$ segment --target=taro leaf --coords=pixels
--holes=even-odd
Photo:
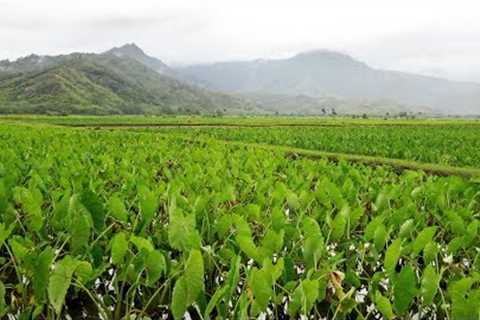
[[[478,220],[474,220],[468,225],[467,230],[465,236],[464,234],[463,248],[469,248],[477,236],[478,232],[479,222]]]
[[[188,259],[185,265],[184,274],[176,281],[173,293],[171,307],[174,318],[179,320],[184,315],[187,309],[197,298],[203,290],[204,282],[204,268],[202,254],[197,250],[192,250]]]
[[[364,231],[365,239],[369,241],[370,241],[374,239],[375,233],[378,227],[382,225],[383,223],[383,219],[385,219],[381,216],[379,216],[370,221],[369,223],[365,228],[365,233]]]
[[[436,225],[431,227],[428,227],[422,230],[417,236],[413,243],[412,252],[414,256],[417,256],[424,248],[429,242],[431,242],[434,236],[437,229]]]
[[[52,214],[52,218],[50,220],[50,224],[57,230],[63,230],[67,228],[70,224],[70,217],[68,214],[68,210],[71,196],[69,191],[65,191],[61,199],[55,204],[55,208]]]
[[[278,231],[282,230],[287,223],[286,215],[285,214],[282,210],[283,209],[275,207],[272,211],[271,222],[273,230]]]
[[[15,235],[9,239],[9,244],[11,248],[16,259],[20,261],[22,261],[29,253],[29,248],[32,244],[28,242],[25,238],[23,238],[20,236]]]
[[[305,262],[308,269],[314,268],[321,257],[324,247],[324,240],[320,233],[316,234],[313,234],[307,237],[304,242],[303,251],[303,257]]]
[[[308,269],[314,268],[321,256],[324,246],[324,240],[319,227],[317,221],[307,216],[303,221],[303,233],[305,238],[303,248],[303,257]]]
[[[415,226],[414,221],[413,219],[408,219],[401,225],[398,236],[400,237],[398,238],[405,238],[409,236],[414,229]]]
[[[425,263],[426,264],[428,264],[436,259],[438,252],[438,245],[433,241],[432,241],[428,243],[423,250],[423,255]]]
[[[336,215],[332,222],[332,229],[331,234],[332,240],[337,241],[341,239],[344,236],[348,222],[349,214],[350,214],[350,210],[348,206],[344,206],[340,212]]]
[[[388,203],[389,199],[385,191],[383,191],[379,193],[375,202],[375,207],[376,211],[381,212],[388,206]]]
[[[302,315],[308,315],[313,307],[315,303],[318,298],[319,292],[319,280],[314,280],[306,279],[301,281],[300,285],[294,291],[292,299],[289,305],[289,314],[293,317],[298,314],[299,310]]]
[[[319,282],[319,292],[318,301],[322,301],[325,300],[327,294],[327,290],[329,283],[328,279],[325,277],[318,280]]]
[[[56,265],[54,270],[50,277],[48,287],[48,295],[50,303],[53,307],[57,315],[61,313],[62,307],[69,287],[71,283],[73,274],[78,265],[78,261],[70,256],[66,256],[60,261]]]
[[[123,202],[120,198],[116,196],[112,196],[109,200],[108,203],[108,207],[110,212],[113,217],[121,222],[126,223],[128,222],[128,213],[124,203]]]
[[[458,236],[450,241],[447,246],[447,251],[452,254],[454,254],[463,247],[464,243],[464,236]]]
[[[118,266],[122,265],[124,261],[124,258],[128,250],[128,242],[126,234],[124,232],[120,232],[116,234],[112,237],[111,244],[111,251],[112,263]]]
[[[453,320],[477,320],[480,309],[480,292],[478,289],[474,291],[470,290],[476,281],[474,278],[464,278],[450,284],[448,288],[448,291],[451,297],[452,303],[452,311],[451,315]]]
[[[78,261],[78,263],[77,267],[75,271],[75,275],[77,279],[80,283],[85,284],[91,280],[93,275],[94,275],[92,267],[90,263],[86,261]]]
[[[166,263],[165,258],[161,252],[157,250],[149,252],[147,257],[145,261],[145,266],[147,277],[147,285],[151,286],[155,284],[155,283],[166,271]]]
[[[210,319],[210,314],[221,300],[227,291],[227,287],[224,286],[217,289],[212,297],[211,297],[207,306],[204,313],[204,319]]]
[[[22,187],[15,189],[15,200],[21,204],[26,213],[27,217],[27,224],[28,228],[32,231],[40,231],[43,225],[43,218],[41,206],[42,204],[36,196],[35,197],[34,192]]]
[[[3,244],[9,237],[14,227],[14,224],[11,224],[6,230],[5,225],[6,224],[0,223],[0,249],[2,248]]]
[[[377,291],[375,295],[375,304],[377,308],[384,317],[389,320],[394,318],[394,315],[390,301],[385,297],[381,295],[379,291]]]
[[[263,265],[262,270],[265,270],[267,274],[268,274],[270,278],[270,282],[272,286],[281,276],[283,272],[284,268],[284,261],[283,256],[276,261],[275,265],[273,264],[271,259],[265,259],[262,264]]]
[[[201,239],[196,228],[195,215],[191,214],[183,216],[181,213],[172,213],[170,216],[170,222],[168,226],[168,239],[170,244],[173,248],[184,252],[188,252],[193,249],[199,249],[201,244]]]
[[[409,307],[417,293],[417,285],[415,272],[411,266],[407,264],[401,271],[399,275],[395,278],[394,283],[394,305],[399,314],[403,314],[408,311]]]
[[[380,224],[375,231],[374,236],[374,243],[375,247],[378,251],[382,251],[385,246],[386,243],[388,238],[388,233],[386,227],[382,224]]]
[[[171,308],[174,319],[182,319],[189,305],[188,298],[188,285],[183,275],[175,282],[175,286],[173,290]]]
[[[6,293],[5,287],[2,281],[0,281],[0,317],[2,317],[6,314],[7,310],[7,306],[5,301]]]
[[[266,310],[266,309],[272,293],[271,275],[269,275],[266,271],[262,269],[252,268],[249,275],[247,280],[249,288],[251,289],[257,305],[261,312]]]
[[[447,214],[447,218],[448,218],[447,222],[450,229],[453,233],[460,236],[465,234],[465,225],[464,221],[461,216],[457,213],[453,211],[449,211]]]
[[[316,220],[308,216],[303,219],[303,227],[302,225],[304,237],[306,237],[313,234],[321,234],[321,231],[319,226]]]
[[[139,227],[141,233],[150,224],[154,217],[158,207],[158,203],[157,199],[156,194],[145,187],[141,187],[139,190],[140,210],[142,218],[141,223]]]
[[[400,257],[401,251],[401,239],[397,239],[392,242],[392,243],[387,249],[385,254],[384,267],[387,273],[391,275],[395,272],[395,268]]]
[[[146,250],[145,251],[149,252],[154,250],[154,247],[151,241],[148,239],[141,237],[132,235],[130,238],[130,242],[137,248],[138,251]]]
[[[262,240],[262,248],[261,246],[263,258],[271,258],[274,253],[277,253],[282,249],[283,245],[283,240],[284,232],[282,231],[278,232],[278,233],[270,229],[267,232]]]
[[[37,304],[45,301],[45,294],[47,289],[49,277],[49,270],[55,256],[53,249],[51,247],[47,247],[36,257],[35,264],[35,271],[33,274],[32,284]]]
[[[228,215],[221,215],[216,221],[215,226],[215,230],[219,237],[220,238],[226,238],[229,234],[232,223],[232,218]]]
[[[71,235],[70,240],[70,247],[73,254],[75,255],[83,253],[88,246],[91,233],[92,225],[91,215],[88,211],[82,204],[79,200],[79,196],[75,195],[70,198],[68,213],[71,219],[71,223],[69,227],[69,231]]]
[[[93,221],[93,225],[96,230],[99,231],[103,230],[105,227],[105,211],[101,200],[98,195],[88,189],[87,191],[82,192],[80,197],[80,201],[90,213]]]
[[[226,292],[226,296],[225,297],[227,302],[229,302],[234,293],[240,278],[240,270],[241,258],[240,256],[236,256],[232,258],[229,271],[225,282],[225,286],[227,290]]]
[[[238,216],[234,216],[237,233],[235,237],[235,240],[240,248],[249,258],[253,259],[258,262],[261,262],[261,256],[253,240],[252,235],[250,228],[248,224],[242,217]]]
[[[434,267],[432,265],[428,265],[424,270],[421,282],[421,295],[423,298],[424,305],[428,305],[432,303],[437,291],[440,279],[440,275],[436,272]]]
[[[204,286],[204,265],[202,256],[199,250],[192,250],[188,259],[185,266],[185,273],[184,275],[188,285],[188,301],[194,302],[198,296],[201,291],[202,293]]]

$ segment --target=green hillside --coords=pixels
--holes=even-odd
[[[45,69],[23,67],[22,72],[16,72],[13,66],[8,73],[4,72],[0,77],[0,113],[6,113],[113,114],[214,114],[230,114],[253,113],[257,110],[253,104],[246,103],[243,99],[198,88],[160,74],[137,61],[127,57],[120,57],[110,54],[74,54],[67,56],[59,56],[52,64],[52,57]]]

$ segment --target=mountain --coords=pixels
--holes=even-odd
[[[134,43],[130,43],[132,44],[127,44],[120,47],[115,47],[106,52],[106,54],[111,54],[121,58],[126,57],[130,58],[139,62],[153,70],[159,73],[169,75],[174,75],[175,73],[174,71],[159,59],[152,57],[148,55],[140,48]]]
[[[412,107],[425,106],[432,108],[433,112],[448,114],[480,114],[480,85],[472,83],[463,83],[413,74],[375,69],[344,54],[326,50],[318,50],[298,54],[288,59],[227,62],[189,66],[175,70],[191,81],[207,88],[226,92],[249,93],[265,93],[292,96],[304,95],[312,97],[334,96],[343,99],[389,100],[401,105],[407,105]]]
[[[234,114],[255,113],[259,110],[244,99],[203,89],[180,81],[159,73],[158,68],[153,69],[145,64],[127,56],[120,56],[111,52],[101,54],[86,54],[76,53],[68,55],[43,57],[34,55],[12,62],[4,61],[0,64],[0,113],[47,113],[78,114],[163,114],[167,113],[172,114]],[[153,59],[148,62],[152,65],[162,66],[161,62]],[[134,49],[130,53],[136,50],[131,45],[121,48]]]

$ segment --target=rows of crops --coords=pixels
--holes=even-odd
[[[231,128],[185,129],[162,129],[197,137],[201,135],[221,139],[289,146],[308,149],[342,153],[375,156],[398,159],[402,159],[460,167],[480,167],[480,129],[476,127],[460,126],[352,126],[339,127],[303,128]]]
[[[8,315],[20,318],[98,318],[111,319],[171,316],[179,320],[187,311],[192,318],[229,318],[244,319],[261,315],[274,318],[303,316],[327,319],[393,317],[478,319],[480,311],[480,261],[478,229],[480,208],[480,184],[454,177],[431,177],[418,172],[406,172],[399,176],[386,168],[286,158],[270,151],[218,144],[214,141],[197,143],[178,138],[139,132],[0,126],[0,295],[0,317]]]

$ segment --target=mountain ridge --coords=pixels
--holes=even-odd
[[[393,100],[398,103],[413,106],[429,106],[433,108],[434,112],[446,114],[480,114],[480,84],[464,82],[457,82],[439,78],[397,71],[377,69],[355,59],[349,55],[329,50],[320,49],[300,53],[285,59],[273,59],[253,60],[192,65],[175,69],[186,78],[207,88],[226,92],[283,94],[291,96],[306,95],[313,97],[335,96],[344,99],[354,99]]]
[[[233,114],[256,113],[256,108],[243,99],[199,88],[162,74],[129,57],[119,57],[110,53],[96,54],[81,54],[75,53],[70,55],[52,56],[45,60],[43,65],[38,63],[40,56],[32,56],[9,63],[0,76],[0,113],[55,113],[130,114],[216,114],[220,113]]]

